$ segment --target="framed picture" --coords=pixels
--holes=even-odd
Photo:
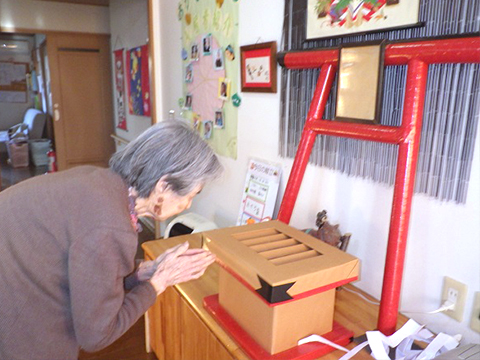
[[[202,39],[202,43],[203,55],[209,55],[211,54],[212,36],[211,34],[206,34]]]
[[[225,49],[225,58],[229,60],[229,61],[233,61],[235,58],[235,53],[233,47],[231,45],[227,45]]]
[[[190,83],[193,82],[193,67],[192,63],[188,63],[185,67],[185,81],[186,83]]]
[[[338,80],[336,105],[335,114],[335,120],[342,121],[362,123],[378,123],[380,119],[380,115],[384,66],[384,41],[377,41],[375,42],[366,42],[358,44],[347,44],[341,45],[338,69]]]
[[[222,48],[218,48],[213,50],[213,66],[215,70],[223,70],[224,68],[224,59],[223,52]]]
[[[382,31],[386,29],[395,29],[422,25],[418,20],[420,0],[308,0],[307,9],[306,39],[328,38],[375,31]]]
[[[222,100],[228,100],[228,99],[230,95],[230,86],[231,82],[230,79],[221,77],[221,78],[218,79],[218,98]]]
[[[191,47],[191,51],[190,58],[191,56],[191,61],[198,61],[199,59],[199,52],[198,45],[197,43],[193,43]]]
[[[219,109],[215,111],[215,115],[214,124],[215,128],[224,128],[224,113],[222,109]]]
[[[204,122],[204,129],[203,136],[205,140],[207,140],[211,138],[213,129],[213,122],[209,120]]]
[[[275,93],[277,90],[277,80],[276,47],[276,42],[268,42],[264,43],[244,46],[240,47],[241,67],[241,89],[245,92],[268,92]]]
[[[193,113],[192,118],[193,125],[193,129],[197,131],[198,133],[200,130],[201,120],[201,116],[199,114],[195,113]]]
[[[184,107],[185,110],[192,110],[193,95],[189,93],[189,94],[186,95]]]

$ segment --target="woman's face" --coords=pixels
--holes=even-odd
[[[147,200],[149,204],[147,212],[139,216],[146,216],[151,217],[158,221],[163,221],[190,208],[193,198],[201,191],[202,187],[201,185],[197,185],[190,193],[184,196],[179,195],[173,191],[168,187],[162,190],[157,191],[153,191]]]

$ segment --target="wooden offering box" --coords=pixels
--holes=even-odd
[[[335,293],[335,288],[358,278],[360,260],[279,221],[270,221],[261,223],[215,230],[204,233],[204,245],[216,254],[218,262],[222,265],[219,283],[219,303],[240,326],[261,346],[272,355],[297,346],[298,340],[312,334],[324,334],[332,331]]]

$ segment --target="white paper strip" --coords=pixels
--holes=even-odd
[[[389,356],[389,352],[390,348],[396,348],[395,355],[395,360],[429,360],[433,359],[440,354],[455,348],[459,345],[459,341],[452,336],[441,333],[435,337],[431,332],[424,328],[413,320],[409,320],[402,328],[390,336],[386,336],[378,331],[366,331],[367,341],[357,346],[338,360],[348,360],[355,356],[357,353],[368,345],[372,351],[371,355],[377,360],[392,360]],[[423,350],[412,350],[413,341],[420,341],[430,344]]]
[[[350,350],[348,349],[343,347],[319,335],[313,334],[298,341],[298,345],[300,345],[311,342],[319,342],[330,346],[342,351],[347,352]]]

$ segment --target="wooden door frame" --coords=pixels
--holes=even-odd
[[[157,111],[161,113],[163,112],[161,93],[161,89],[157,88],[156,79],[157,74],[161,79],[161,63],[159,54],[160,48],[160,36],[154,36],[159,34],[157,30],[160,23],[160,21],[155,21],[156,17],[155,14],[159,13],[158,9],[160,5],[158,0],[148,0],[148,13],[149,53],[150,75],[151,110],[151,116],[152,124],[156,124],[159,119],[157,115]],[[158,94],[160,98],[156,99]]]
[[[161,79],[162,75],[160,50],[161,48],[161,40],[160,21],[159,17],[160,13],[160,2],[157,0],[148,0],[149,53],[150,59],[150,76],[151,108],[152,125],[162,120],[163,108],[163,96],[161,87],[157,83],[156,79]],[[158,221],[154,221],[154,230],[156,238],[161,238],[162,224]],[[146,344],[147,352],[151,351],[149,344],[148,319],[146,315]]]

